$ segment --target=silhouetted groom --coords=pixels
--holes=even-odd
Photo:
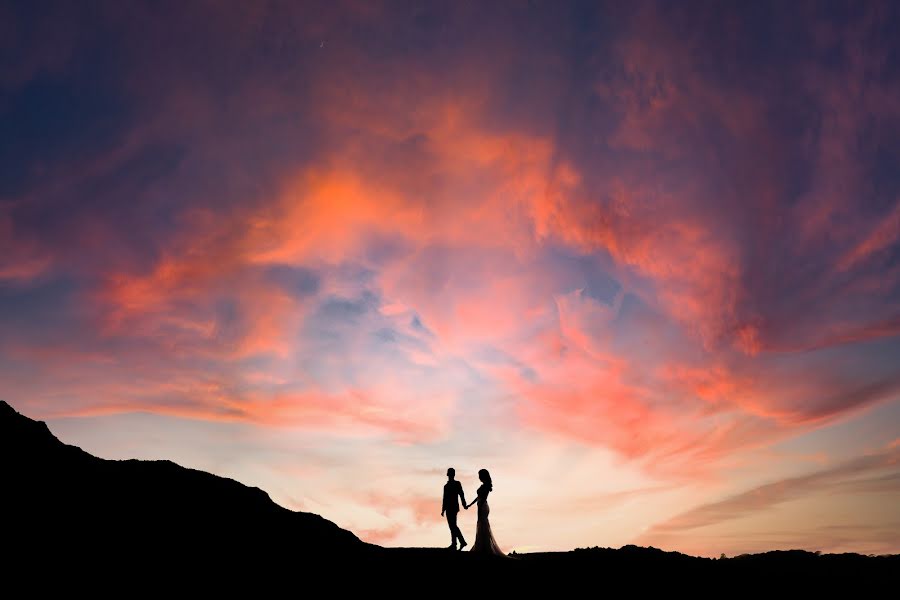
[[[441,516],[446,515],[447,521],[450,529],[452,542],[449,548],[455,550],[457,537],[460,542],[459,550],[462,550],[467,544],[457,524],[457,516],[460,509],[457,498],[461,499],[464,507],[468,509],[460,482],[455,480],[455,469],[450,467],[447,471],[448,482],[445,484],[443,492],[443,500]]]

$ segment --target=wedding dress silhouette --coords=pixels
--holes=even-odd
[[[505,556],[493,536],[489,520],[490,508],[487,499],[488,495],[492,490],[492,481],[489,472],[485,469],[481,469],[478,474],[482,484],[477,491],[477,498],[469,505],[478,503],[478,511],[476,531],[476,538],[470,552],[487,555]]]

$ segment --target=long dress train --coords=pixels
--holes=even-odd
[[[476,538],[470,552],[488,555],[505,556],[493,536],[489,520],[490,509],[487,500],[487,491],[482,497],[482,490],[479,488],[478,510],[478,514],[476,530]]]

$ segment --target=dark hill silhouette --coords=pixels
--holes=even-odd
[[[183,581],[186,576],[220,588],[237,579],[293,584],[325,578],[336,589],[371,586],[409,591],[420,582],[440,590],[448,579],[462,586],[484,581],[495,589],[533,593],[550,585],[555,595],[584,588],[605,591],[625,583],[635,590],[678,588],[718,593],[730,588],[709,587],[712,583],[781,592],[786,586],[805,591],[850,583],[859,591],[893,581],[900,572],[900,556],[870,557],[855,554],[825,555],[795,550],[716,560],[634,546],[513,555],[509,558],[488,558],[437,548],[383,548],[362,542],[356,536],[316,514],[291,511],[274,503],[265,492],[229,479],[185,468],[169,461],[103,460],[57,440],[43,422],[31,420],[0,400],[0,573],[36,572],[60,574],[103,571],[105,579],[150,585],[158,580]]]
[[[167,557],[189,555],[228,560],[244,553],[256,558],[289,549],[293,556],[359,553],[368,546],[351,533],[315,514],[291,511],[274,503],[265,492],[226,478],[182,467],[170,461],[112,460],[99,459],[74,446],[64,444],[53,436],[45,424],[22,416],[6,403],[0,400],[0,472],[2,476],[2,513],[7,523],[3,541],[46,556],[50,539],[49,551],[70,554],[77,549],[94,554],[99,559],[107,560]]]

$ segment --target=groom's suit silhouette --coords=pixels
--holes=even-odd
[[[467,508],[463,490],[459,481],[455,480],[455,470],[451,468],[447,470],[448,481],[444,487],[443,493],[442,516],[446,514],[448,525],[450,529],[452,542],[450,548],[456,549],[457,537],[460,542],[460,550],[467,545],[467,544],[457,524],[457,516],[460,509],[458,499],[461,499],[463,506]]]

